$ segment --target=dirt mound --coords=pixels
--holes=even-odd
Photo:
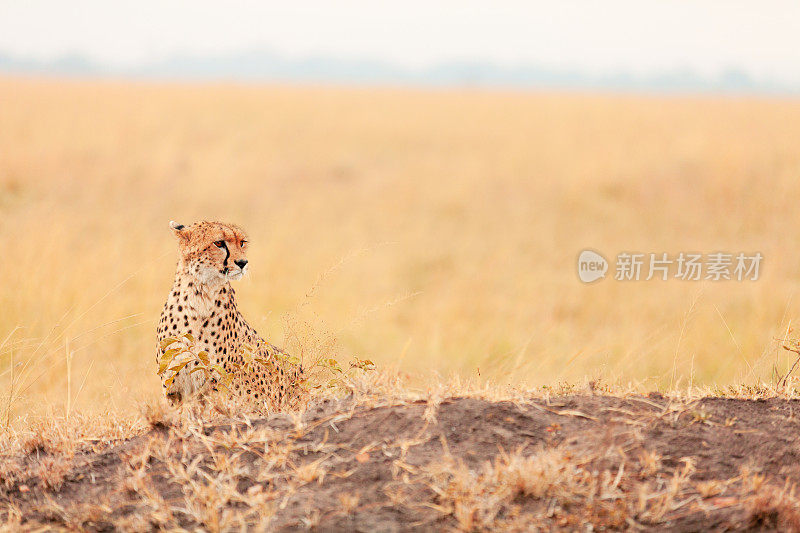
[[[516,402],[494,402],[471,398],[370,407],[349,401],[318,403],[301,416],[282,415],[208,426],[184,424],[158,428],[98,453],[88,451],[66,458],[39,449],[22,456],[7,458],[0,502],[4,519],[28,528],[44,525],[92,529],[176,527],[227,530],[243,525],[279,530],[305,529],[363,531],[530,529],[534,524],[547,529],[615,529],[730,530],[761,529],[800,530],[800,515],[792,484],[800,479],[800,402],[774,399],[756,401],[710,398],[685,403],[653,395],[646,397],[572,396]]]

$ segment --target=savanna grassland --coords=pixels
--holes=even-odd
[[[589,522],[611,528],[697,528],[706,525],[800,528],[790,481],[796,478],[795,390],[777,383],[795,360],[781,345],[800,315],[795,228],[800,227],[800,101],[786,98],[661,96],[498,91],[0,79],[0,410],[3,425],[2,518],[14,526],[231,529],[240,525],[375,530],[402,523],[424,529],[527,529],[533,518],[567,530]],[[179,413],[161,404],[154,329],[175,270],[175,244],[170,219],[183,223],[212,218],[239,223],[249,231],[251,274],[236,286],[240,309],[266,338],[305,358],[370,359],[378,369],[345,383],[346,395],[322,391],[304,412],[253,420],[224,407]],[[618,252],[759,252],[765,256],[758,281],[613,281],[582,284],[576,274],[577,254],[588,247],[613,259]],[[740,408],[700,397],[706,394],[759,398],[764,403]],[[392,439],[372,439],[391,425]],[[114,497],[98,504],[91,490]]]
[[[683,384],[722,385],[771,380],[774,365],[784,371],[787,361],[775,342],[800,315],[800,303],[794,298],[800,265],[792,228],[800,227],[800,149],[800,101],[494,92],[37,81],[0,80],[0,272],[0,336],[3,391],[9,390],[11,357],[28,368],[17,373],[13,417],[50,405],[65,407],[69,361],[73,408],[83,411],[101,408],[127,409],[132,401],[157,394],[153,331],[175,269],[175,243],[166,222],[218,219],[240,222],[251,233],[251,276],[237,285],[242,311],[273,343],[291,345],[286,324],[301,321],[336,338],[339,355],[364,357],[417,374],[438,373],[539,385],[587,378],[640,383],[649,390]],[[765,257],[758,282],[578,282],[575,267],[577,254],[588,246],[612,258],[619,252],[760,251]]]

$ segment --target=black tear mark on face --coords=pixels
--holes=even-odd
[[[223,262],[223,271],[227,273],[228,267],[227,269],[228,260],[230,256],[230,251],[225,241],[222,241],[226,254],[225,258]]]

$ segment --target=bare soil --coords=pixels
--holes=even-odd
[[[683,403],[655,394],[644,396],[575,395],[516,402],[494,402],[473,398],[450,398],[435,404],[424,402],[368,407],[347,400],[314,404],[301,418],[279,413],[263,419],[202,426],[196,432],[179,426],[156,426],[147,433],[96,452],[85,450],[71,456],[61,483],[45,479],[40,469],[52,453],[43,448],[0,460],[16,464],[19,474],[0,483],[0,513],[17,517],[19,528],[70,527],[93,530],[176,528],[227,529],[226,522],[216,521],[221,511],[245,516],[256,500],[269,515],[259,526],[272,530],[369,531],[432,531],[462,529],[626,530],[693,531],[788,530],[800,528],[792,487],[800,478],[800,401],[776,399],[751,400],[708,398]],[[590,490],[572,498],[555,484],[542,494],[521,489],[493,507],[492,516],[470,511],[447,486],[461,471],[475,475],[475,486],[485,481],[479,473],[511,456],[531,456],[558,449]],[[199,512],[190,505],[203,499],[198,490],[188,491],[189,479],[216,490],[206,503],[220,508]],[[224,495],[222,476],[233,479],[232,495]],[[185,479],[175,473],[176,463],[186,469]]]

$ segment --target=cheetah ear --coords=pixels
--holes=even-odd
[[[169,224],[170,228],[175,232],[176,236],[182,238],[186,238],[188,237],[185,225],[178,223],[174,221],[170,221]]]

